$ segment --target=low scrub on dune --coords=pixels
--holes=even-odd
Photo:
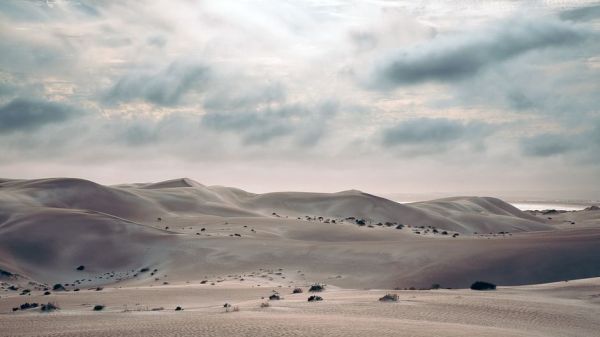
[[[320,296],[314,295],[312,295],[308,298],[308,302],[318,301],[322,301],[324,299]]]
[[[64,286],[63,285],[59,283],[60,284],[56,284],[53,286],[53,290],[56,291],[64,291],[66,290]]]
[[[309,292],[320,292],[325,290],[325,286],[324,284],[320,284],[316,283],[310,286],[312,287],[309,288]]]
[[[55,311],[60,309],[60,308],[56,303],[52,302],[48,302],[47,304],[42,304],[40,310],[43,312],[50,312]]]
[[[471,285],[470,289],[475,290],[483,291],[490,290],[494,290],[496,289],[496,285],[488,282],[482,281],[476,281]]]
[[[383,296],[384,297],[379,298],[379,301],[384,302],[396,302],[399,300],[399,296],[396,294],[389,294],[389,293]]]

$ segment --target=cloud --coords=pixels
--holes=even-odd
[[[537,157],[547,157],[565,153],[573,150],[577,148],[575,143],[568,136],[561,134],[546,133],[521,140],[521,149],[525,155]]]
[[[454,152],[457,153],[462,151],[466,153],[480,152],[486,149],[485,142],[486,138],[495,132],[498,127],[481,122],[466,122],[444,118],[415,118],[402,121],[392,126],[381,129],[379,134],[373,139],[384,151],[396,154],[401,154],[406,157],[415,157]]]
[[[76,114],[75,110],[69,106],[60,103],[31,99],[18,98],[11,101],[0,108],[0,133],[8,133],[16,131],[24,131],[37,129],[45,125],[63,122],[70,119],[74,118]]]
[[[174,106],[182,103],[187,94],[200,89],[204,86],[209,77],[209,67],[195,63],[189,63],[181,61],[172,62],[168,67],[155,72],[145,71],[133,71],[120,78],[116,82],[103,96],[103,103],[110,104],[135,101],[144,101],[162,106]]]
[[[214,111],[206,114],[202,120],[202,125],[207,129],[234,133],[240,135],[245,144],[263,144],[278,138],[292,138],[297,146],[314,146],[325,133],[328,122],[337,111],[339,107],[337,103],[329,101],[313,106],[306,106],[299,104],[285,104],[252,109],[223,112]]]
[[[523,154],[533,157],[548,157],[564,155],[582,154],[588,158],[583,158],[583,161],[598,161],[598,150],[600,147],[600,121],[591,122],[591,127],[584,131],[567,133],[544,133],[529,137],[524,138],[520,140],[520,147]]]
[[[587,37],[587,33],[568,24],[555,20],[528,20],[515,19],[492,25],[486,29],[458,34],[440,35],[422,44],[405,49],[398,50],[380,59],[375,66],[374,77],[374,86],[385,88],[416,84],[429,81],[449,82],[471,77],[486,68],[534,50],[551,47],[568,46],[581,41]]]
[[[463,139],[467,139],[471,138],[475,139],[485,137],[488,130],[487,124],[477,122],[472,122],[468,123],[442,118],[417,118],[403,121],[394,126],[388,128],[383,131],[382,140],[383,145],[388,146],[439,143],[454,142]]]
[[[570,21],[590,21],[596,19],[600,16],[600,5],[592,5],[594,6],[589,6],[576,8],[563,11],[559,14],[560,19]]]

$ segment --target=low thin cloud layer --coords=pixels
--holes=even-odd
[[[135,101],[143,101],[162,106],[171,106],[181,104],[187,94],[200,89],[205,86],[209,76],[209,69],[199,64],[187,64],[180,62],[173,62],[167,67],[156,72],[137,71],[133,71],[116,80],[116,82],[103,96],[103,102],[110,104]]]
[[[7,133],[21,131],[33,131],[49,124],[58,123],[62,123],[78,115],[72,107],[58,103],[32,99],[17,98],[0,107],[0,133]]]
[[[411,1],[384,2],[344,1],[179,1],[8,1],[0,5],[0,177],[78,176],[109,183],[139,180],[160,180],[183,174],[208,184],[229,184],[261,191],[300,188],[306,190],[338,190],[357,187],[376,193],[429,189],[489,190],[522,186],[532,190],[587,188],[587,181],[600,176],[598,156],[600,107],[597,96],[600,89],[600,17],[597,4],[580,0],[563,6],[499,1],[471,4],[458,10],[452,1],[417,6]],[[570,179],[557,179],[569,172],[578,172]],[[464,170],[471,172],[472,181],[464,181]]]

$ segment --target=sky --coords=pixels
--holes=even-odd
[[[80,177],[105,184],[160,181],[185,176],[207,185],[234,186],[256,192],[289,190],[330,192],[357,188],[375,194],[431,194],[440,193],[502,195],[517,194],[580,199],[600,197],[600,3],[587,1],[308,1],[174,0],[164,1],[0,1],[0,178]]]

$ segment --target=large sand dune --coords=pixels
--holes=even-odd
[[[159,183],[104,186],[86,180],[59,178],[34,180],[0,180],[0,267],[48,284],[58,282],[88,285],[118,283],[155,284],[186,281],[263,269],[298,270],[286,282],[322,281],[339,286],[357,288],[427,287],[435,282],[450,287],[465,287],[478,278],[505,285],[526,284],[600,276],[600,230],[592,223],[584,227],[560,227],[547,218],[524,213],[499,199],[474,197],[459,197],[409,204],[402,204],[355,190],[336,193],[310,193],[286,192],[255,194],[228,187],[203,185],[188,179],[177,179]],[[146,267],[163,271],[168,276],[137,272]],[[79,265],[87,266],[84,272],[74,270]],[[356,224],[359,219],[364,219],[364,227]],[[403,229],[397,229],[397,224],[405,225]]]

